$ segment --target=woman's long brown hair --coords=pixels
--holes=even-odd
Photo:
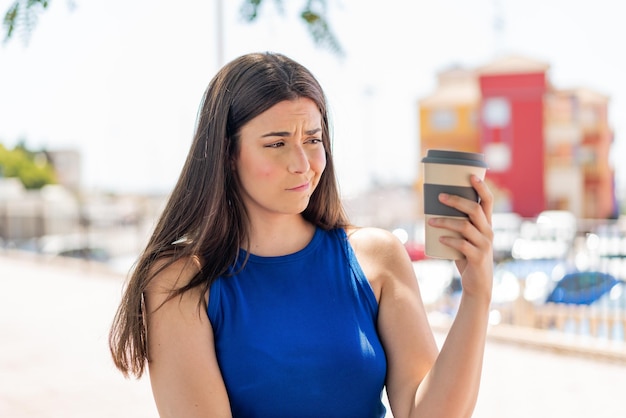
[[[317,104],[322,116],[322,139],[326,154],[326,167],[306,209],[302,214],[305,219],[325,230],[349,225],[339,196],[332,156],[326,99],[321,87],[313,75],[303,66],[281,54],[269,53],[254,53],[239,57],[223,67],[211,81],[204,95],[192,144],[181,173],[150,239],[130,275],[109,334],[109,346],[116,367],[126,376],[133,375],[138,378],[145,372],[147,357],[146,313],[143,298],[147,286],[158,272],[180,259],[189,260],[196,258],[202,260],[202,269],[186,286],[171,292],[170,298],[200,286],[205,295],[212,282],[234,264],[240,248],[248,239],[247,215],[241,199],[239,183],[231,168],[238,151],[238,136],[243,125],[277,103],[302,97],[311,99]],[[155,268],[157,260],[161,268]],[[202,297],[198,304],[205,303]]]

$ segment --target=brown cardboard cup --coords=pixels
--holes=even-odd
[[[463,254],[456,250],[443,244],[438,240],[442,236],[460,236],[460,234],[446,229],[430,227],[428,223],[430,218],[436,217],[467,218],[466,214],[439,202],[438,195],[444,193],[462,196],[466,198],[478,201],[478,196],[470,182],[471,174],[484,179],[487,168],[483,154],[442,150],[428,150],[427,155],[422,160],[424,168],[424,203],[425,225],[425,254],[430,257],[454,260],[464,258]]]

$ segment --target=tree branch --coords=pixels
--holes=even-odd
[[[38,16],[42,11],[48,7],[50,0],[15,0],[8,9],[3,18],[3,27],[5,31],[4,43],[11,39],[15,32],[19,30],[26,44],[36,25]]]
[[[49,6],[51,0],[14,0],[5,13],[3,20],[4,40],[5,44],[19,32],[27,43],[36,26],[39,15]],[[344,52],[338,40],[331,30],[327,17],[327,0],[305,0],[305,5],[299,16],[307,28],[310,35],[317,46],[328,49],[339,56],[343,56]],[[240,13],[246,22],[253,22],[259,18],[259,10],[265,0],[242,0]],[[284,14],[283,0],[273,0],[280,14]]]

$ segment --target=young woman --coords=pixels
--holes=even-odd
[[[110,347],[115,364],[126,375],[142,376],[147,364],[157,408],[161,417],[383,417],[386,413],[380,397],[385,386],[394,417],[471,417],[479,387],[492,283],[492,195],[482,180],[471,179],[481,203],[447,195],[438,196],[441,202],[468,214],[467,220],[435,219],[432,226],[460,232],[463,238],[443,238],[444,243],[463,252],[465,259],[456,262],[462,276],[463,292],[458,314],[440,352],[436,345],[427,320],[414,271],[403,245],[388,231],[351,226],[341,205],[333,164],[326,103],[321,86],[307,69],[281,54],[260,53],[241,56],[225,66],[213,79],[206,90],[195,137],[179,179],[148,244],[130,278],[111,330]]]

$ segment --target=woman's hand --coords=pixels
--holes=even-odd
[[[446,236],[441,238],[442,243],[458,250],[466,257],[455,262],[461,276],[464,295],[471,296],[484,297],[491,301],[491,295],[493,279],[493,233],[491,225],[491,221],[493,206],[493,196],[486,183],[476,176],[471,176],[471,183],[479,197],[479,202],[472,201],[458,196],[443,194],[439,194],[439,200],[443,203],[469,215],[467,219],[434,218],[430,220],[430,225],[455,231],[461,234],[461,238],[450,237]]]

